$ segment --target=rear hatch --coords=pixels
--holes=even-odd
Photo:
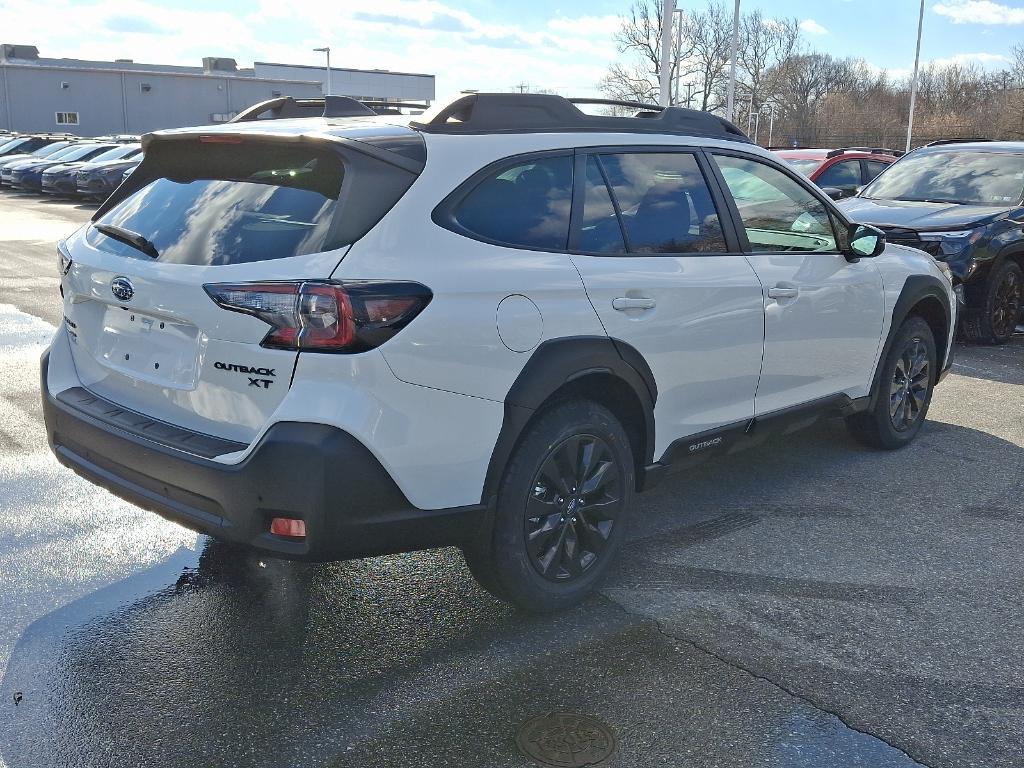
[[[415,179],[415,175],[329,138],[251,136],[220,131],[206,135],[178,133],[148,138],[146,159],[85,227],[61,246],[72,262],[63,283],[65,317],[77,372],[85,388],[123,407],[190,430],[249,443],[259,432],[287,393],[298,352],[261,346],[271,327],[259,317],[222,308],[211,298],[210,285],[328,279],[350,244],[380,219]]]

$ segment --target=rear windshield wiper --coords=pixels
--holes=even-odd
[[[153,243],[142,235],[127,229],[112,225],[102,223],[93,225],[96,230],[109,237],[131,246],[154,259],[159,258],[159,253]]]

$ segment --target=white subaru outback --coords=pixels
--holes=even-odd
[[[42,361],[42,390],[49,440],[60,461],[113,493],[204,533],[285,557],[325,561],[457,544],[476,578],[493,593],[534,611],[570,606],[594,588],[623,544],[635,495],[671,472],[830,415],[844,415],[854,436],[881,449],[903,447],[921,430],[933,388],[949,369],[956,304],[950,281],[930,255],[886,243],[878,229],[850,223],[822,192],[716,116],[684,109],[644,107],[633,117],[591,116],[558,95],[470,95],[418,118],[375,115],[357,102],[327,97],[325,117],[260,120],[146,135],[145,160],[84,227],[59,246],[65,321]]]

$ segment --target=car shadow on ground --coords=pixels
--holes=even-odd
[[[673,765],[673,755],[723,751],[709,764],[813,766],[784,755],[814,755],[829,732],[847,755],[829,765],[905,766],[914,764],[881,742],[852,739],[839,721],[741,670],[759,665],[756,657],[733,666],[689,646],[686,623],[671,637],[654,621],[665,596],[686,596],[684,608],[699,617],[698,640],[724,656],[741,653],[726,637],[743,634],[728,611],[716,614],[715,604],[757,596],[788,600],[789,610],[836,604],[840,610],[905,611],[916,591],[904,587],[901,566],[880,584],[878,574],[852,581],[849,562],[833,577],[759,575],[740,563],[729,542],[775,522],[860,521],[878,498],[934,492],[934,475],[908,472],[883,454],[837,445],[835,428],[827,425],[784,447],[771,444],[674,479],[643,498],[636,533],[603,596],[558,617],[536,617],[516,612],[485,595],[473,584],[454,549],[316,566],[269,560],[205,539],[198,555],[184,549],[162,564],[75,601],[29,625],[15,645],[2,682],[9,703],[0,710],[0,748],[6,764],[20,766],[87,765],[320,765],[333,754],[337,765],[408,765],[427,756],[459,765],[520,765],[511,737],[514,724],[554,708],[601,713],[623,737],[621,765],[648,765],[653,748]],[[908,751],[938,749],[948,756],[983,739],[996,767],[1003,765],[1000,738],[976,718],[969,734],[951,697],[967,695],[975,708],[986,706],[985,691],[960,687],[954,669],[936,673],[939,698],[926,680],[908,674],[905,681],[921,698],[949,706],[903,728],[886,690],[902,686],[896,670],[874,690],[859,673],[853,679],[864,698],[859,718],[878,727]],[[1021,466],[1021,448],[987,433],[948,424],[931,424],[917,446],[900,454],[941,473],[944,445],[957,445],[975,455],[998,454]],[[800,495],[811,477],[863,474],[875,494],[868,506]],[[787,663],[798,669],[807,661],[773,650],[764,674],[785,678]],[[733,567],[687,564],[685,555],[718,547]],[[865,638],[852,626],[842,640],[861,654],[886,655]],[[1018,523],[1005,515],[975,516],[973,522]],[[948,636],[956,617],[940,633],[942,643],[973,641]],[[780,557],[766,536],[764,558]],[[850,670],[825,666],[828,674],[842,678]],[[947,504],[967,504],[967,490]],[[989,700],[1007,693],[993,685]]]

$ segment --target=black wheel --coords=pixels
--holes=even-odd
[[[850,417],[846,421],[852,434],[862,442],[873,447],[888,449],[900,448],[911,442],[920,430],[926,417],[937,375],[937,357],[934,337],[928,324],[920,317],[910,317],[898,329],[882,366],[872,409]]]
[[[1024,272],[1019,265],[1011,261],[1006,261],[994,271],[976,293],[971,292],[969,304],[978,306],[965,314],[961,332],[967,341],[979,343],[1004,344],[1010,340],[1024,313]]]
[[[629,440],[621,424],[608,409],[587,400],[566,400],[541,413],[527,429],[508,464],[500,486],[493,529],[481,542],[463,549],[466,562],[477,581],[491,593],[531,612],[549,612],[564,609],[584,599],[601,580],[622,544],[635,486],[635,470]]]

